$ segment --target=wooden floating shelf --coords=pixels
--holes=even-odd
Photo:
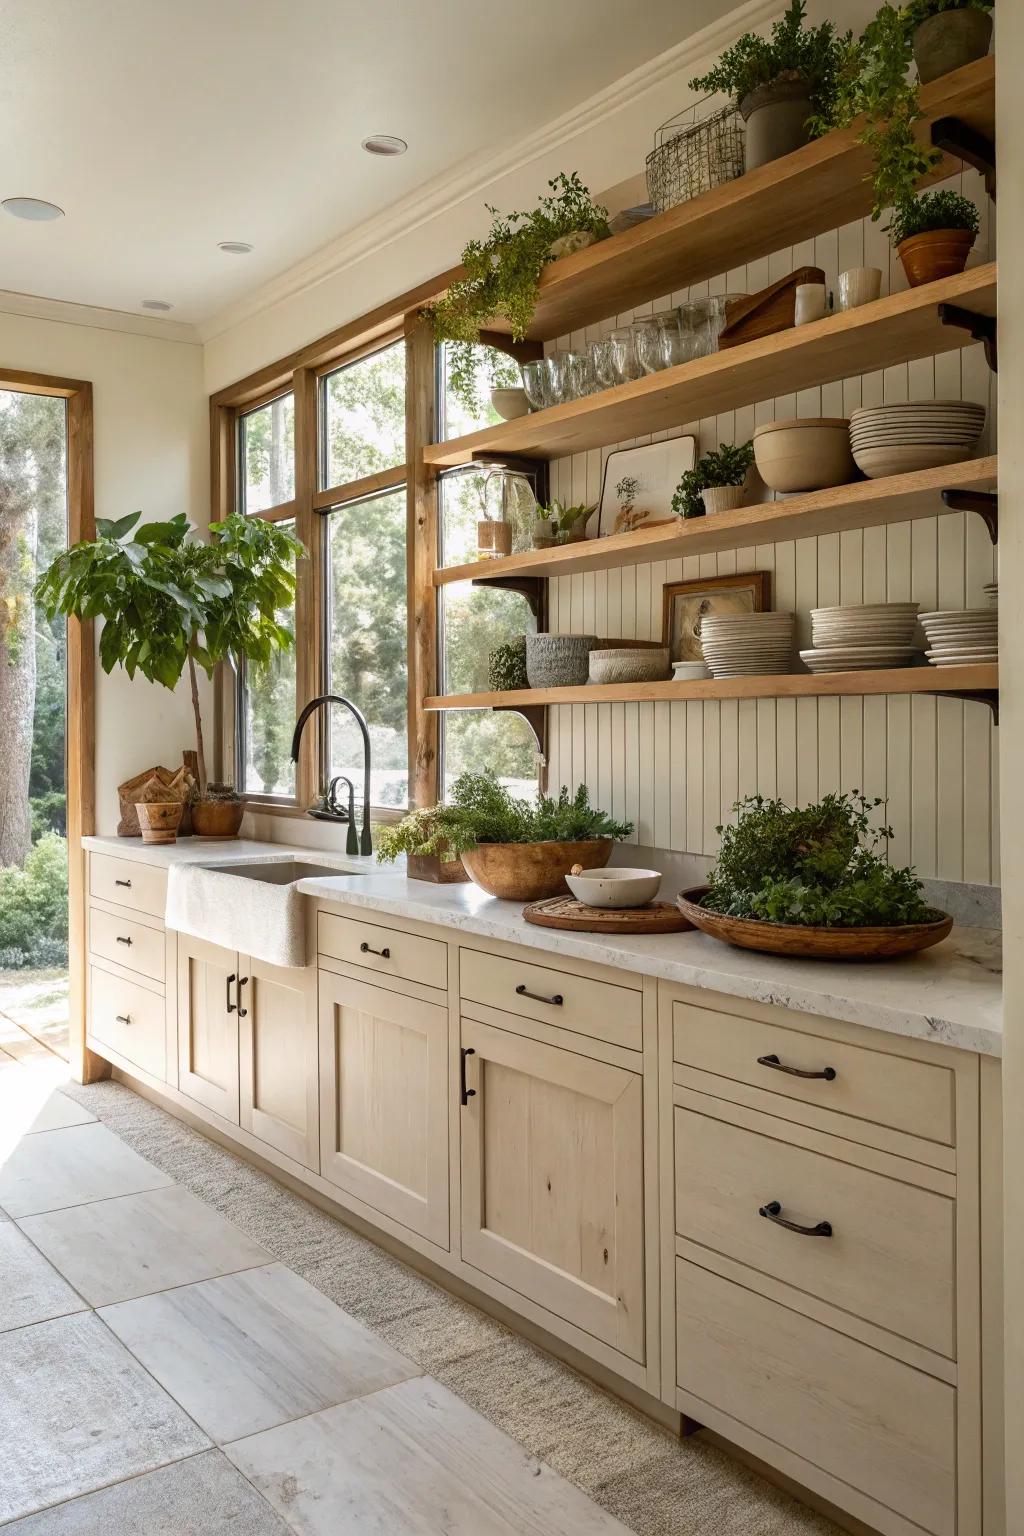
[[[672,428],[778,395],[781,388],[788,394],[970,345],[969,332],[957,326],[941,324],[938,309],[944,302],[990,317],[996,313],[996,263],[990,263],[942,280],[881,298],[877,302],[800,327],[792,328],[580,399],[424,448],[424,463],[436,469],[471,463],[477,455],[492,453],[540,458],[556,458]]]
[[[998,668],[996,663],[942,668],[927,666],[818,675],[802,674],[778,674],[687,682],[666,681],[635,684],[608,684],[429,697],[424,700],[426,709],[439,711],[501,708],[518,709],[533,706],[634,702],[882,695],[905,695],[919,693],[994,693],[998,687]]]
[[[529,334],[534,339],[551,339],[678,290],[815,235],[867,216],[871,208],[871,154],[857,142],[858,124],[835,131],[793,153],[689,201],[604,242],[550,265],[542,276],[540,293]],[[920,89],[922,119],[916,131],[926,142],[933,122],[953,116],[984,137],[995,140],[995,61],[992,55],[949,74]],[[930,180],[945,178],[961,168],[962,162],[947,155]]]
[[[945,512],[939,496],[943,489],[995,491],[998,460],[994,456],[882,479],[867,480],[745,507],[708,517],[677,521],[647,530],[593,539],[435,570],[434,586],[469,580],[484,582],[522,575],[548,578],[640,564],[912,520]]]

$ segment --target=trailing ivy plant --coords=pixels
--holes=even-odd
[[[814,115],[813,121],[822,122],[830,112],[836,73],[851,35],[837,36],[834,23],[827,21],[814,28],[805,28],[806,0],[791,0],[784,17],[774,23],[768,38],[752,33],[746,34],[724,52],[713,69],[689,81],[690,89],[708,92],[723,92],[739,102],[756,89],[779,82],[801,80],[807,85]]]
[[[692,470],[684,472],[673,495],[672,508],[681,518],[692,518],[706,515],[701,493],[706,489],[730,485],[742,485],[754,461],[753,442],[749,441],[741,445],[726,444],[702,456]]]
[[[887,229],[892,246],[896,246],[915,235],[934,230],[966,230],[976,237],[980,227],[979,212],[973,201],[950,189],[924,193],[897,206]]]
[[[736,824],[717,829],[723,841],[703,904],[711,910],[734,916],[776,923],[834,927],[885,926],[924,922],[934,915],[923,899],[921,885],[911,868],[890,866],[883,855],[894,830],[872,825],[871,814],[884,802],[853,792],[827,795],[819,804],[794,810],[781,800],[752,796],[735,803]]]
[[[525,338],[536,304],[541,274],[548,262],[556,258],[551,245],[576,232],[603,238],[610,234],[607,209],[594,203],[577,173],[560,173],[549,182],[550,194],[540,198],[537,209],[504,215],[491,205],[486,205],[493,222],[485,240],[469,242],[461,254],[466,276],[455,282],[431,310],[435,340],[449,343],[449,378],[454,394],[471,412],[479,407],[476,390],[477,358],[473,350],[481,330],[500,318],[509,324],[514,341]]]

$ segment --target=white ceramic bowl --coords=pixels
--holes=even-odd
[[[648,869],[607,868],[590,870],[577,875],[565,875],[566,883],[576,899],[591,907],[617,909],[638,907],[656,899],[663,876],[658,872]]]
[[[491,403],[497,414],[504,420],[512,420],[526,415],[530,407],[525,389],[515,387],[491,390]]]
[[[707,680],[710,676],[709,669],[704,661],[680,661],[672,664],[673,676],[675,681],[686,681]]]

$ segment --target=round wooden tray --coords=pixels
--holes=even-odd
[[[736,918],[707,910],[700,904],[709,887],[702,886],[680,893],[676,900],[679,910],[698,928],[720,940],[745,949],[795,957],[841,960],[867,960],[888,958],[913,953],[937,944],[949,934],[954,919],[934,908],[934,920],[925,923],[874,927],[834,928],[779,924],[764,921]]]
[[[570,896],[558,896],[530,903],[523,908],[523,917],[528,923],[555,929],[624,934],[669,933],[686,931],[695,926],[675,904],[663,902],[653,902],[637,908],[608,909],[589,906]]]

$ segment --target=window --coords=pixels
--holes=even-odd
[[[405,341],[400,341],[352,364],[328,374],[321,380],[321,460],[320,483],[323,488],[339,486],[378,471],[402,464],[405,458]]]
[[[247,513],[261,512],[294,500],[295,490],[294,397],[289,392],[239,417],[238,444],[239,466],[239,509]]]
[[[290,759],[290,746],[296,718],[297,683],[295,646],[288,650],[276,652],[266,673],[257,676],[250,673],[243,662],[238,679],[238,786],[251,796],[293,799],[296,791],[295,765]],[[295,636],[295,607],[277,614],[277,620]],[[294,534],[294,521],[284,524]]]
[[[522,381],[519,367],[509,355],[492,348],[480,345],[472,348],[474,362],[476,403],[473,409],[455,391],[453,384],[450,345],[446,343],[439,348],[439,440],[443,441],[468,434],[480,428],[497,424],[501,419],[490,403],[491,388],[520,386]]]

